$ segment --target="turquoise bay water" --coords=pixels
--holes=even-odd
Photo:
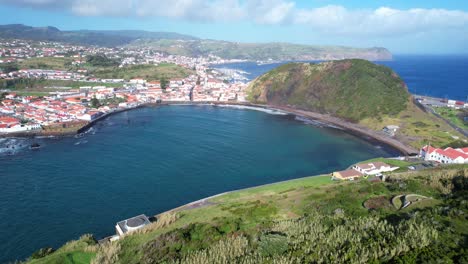
[[[332,128],[320,128],[300,122],[291,117],[267,114],[263,112],[206,106],[165,106],[156,108],[144,108],[118,114],[100,122],[84,138],[43,139],[39,141],[44,147],[38,151],[22,150],[13,155],[0,154],[0,218],[3,222],[0,231],[0,263],[16,259],[23,259],[39,248],[49,246],[57,247],[85,233],[94,233],[98,238],[114,233],[114,226],[117,221],[142,213],[152,215],[204,197],[231,190],[343,169],[354,162],[380,156],[397,155],[393,151]],[[3,147],[8,144],[25,145],[31,143],[23,140],[3,141]]]

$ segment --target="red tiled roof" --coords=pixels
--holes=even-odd
[[[459,157],[463,157],[461,158],[466,159],[468,158],[468,154],[463,153],[455,150],[456,149],[450,148],[446,148],[445,150],[439,149],[436,150],[437,153],[441,155],[445,156],[453,160],[458,158]]]
[[[429,154],[435,151],[437,149],[431,146],[426,146],[428,145],[424,146],[422,150]]]
[[[338,173],[344,178],[346,178],[362,176],[363,174],[353,169],[348,169],[350,170],[346,170],[337,172]]]

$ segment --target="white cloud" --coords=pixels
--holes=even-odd
[[[468,13],[463,11],[439,9],[418,9],[400,10],[387,7],[383,7],[373,10],[350,10],[340,6],[326,6],[324,7],[306,10],[298,10],[294,22],[296,24],[304,24],[321,31],[345,34],[386,35],[417,33],[448,29],[464,29],[468,24]]]
[[[135,14],[139,16],[154,16],[186,19],[189,20],[209,22],[212,21],[235,21],[245,17],[244,11],[240,4],[237,0],[216,0],[212,1],[194,0],[173,0],[170,2],[163,0],[139,0],[137,4]]]
[[[294,13],[295,3],[293,2],[286,2],[282,0],[251,0],[247,2],[246,7],[246,12],[250,18],[254,20],[254,22],[261,24],[280,24],[289,22],[290,16]]]
[[[452,30],[457,30],[466,33],[468,26],[468,12],[442,9],[426,9],[418,8],[403,10],[386,7],[382,7],[375,9],[350,9],[337,5],[331,5],[315,8],[298,8],[293,0],[0,0],[0,3],[38,8],[52,8],[66,10],[81,16],[124,16],[147,17],[163,17],[200,22],[208,22],[245,21],[258,24],[287,24],[307,26],[317,32],[348,35],[385,36]]]
[[[101,0],[97,1],[91,0],[74,0],[71,4],[71,11],[76,14],[83,16],[92,16],[109,15],[113,16],[128,15],[132,14],[127,12],[133,9],[133,0],[121,0],[117,1],[113,0]]]

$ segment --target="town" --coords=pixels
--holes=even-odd
[[[92,47],[87,47],[51,42],[38,42],[19,40],[1,40],[0,45],[0,79],[6,87],[0,91],[0,133],[27,133],[56,132],[70,129],[74,131],[99,118],[113,112],[137,107],[144,104],[167,102],[244,102],[246,84],[228,72],[212,69],[209,65],[230,62],[214,56],[195,58],[158,53],[148,49],[139,49]],[[92,58],[114,62],[117,69],[139,69],[138,66],[165,67],[172,67],[176,70],[184,69],[190,73],[178,78],[144,78],[144,76],[131,78],[99,78],[90,73],[86,66]],[[16,90],[14,85],[31,80],[51,83],[52,85],[41,87],[41,94],[34,94],[27,85],[24,90]],[[55,69],[43,63],[44,59],[57,60],[66,60],[67,66],[73,70]],[[38,66],[45,66],[45,68],[15,68],[15,66],[34,59],[39,60]]]

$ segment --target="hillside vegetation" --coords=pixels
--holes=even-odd
[[[354,182],[332,182],[329,176],[314,176],[230,193],[208,200],[204,206],[194,208],[189,206],[159,215],[157,222],[118,241],[99,246],[87,236],[68,244],[56,252],[41,258],[34,259],[29,263],[63,263],[71,259],[77,259],[76,263],[105,263],[331,263],[420,263],[461,263],[468,260],[467,243],[468,227],[467,222],[468,208],[466,204],[468,180],[468,169],[462,165],[414,172],[396,173],[388,176],[388,182],[372,182],[365,180]],[[412,201],[410,206],[402,208],[395,197],[407,197]]]
[[[169,32],[152,32],[136,30],[101,30],[103,31],[94,30],[62,31],[55,27],[33,27],[20,24],[11,24],[9,25],[0,25],[0,38],[13,39],[22,39],[40,41],[51,41],[62,42],[85,45],[112,46],[124,45],[141,38],[150,39],[197,39],[191,36]]]
[[[446,145],[456,140],[465,138],[444,122],[433,115],[424,111],[415,105],[409,92],[403,80],[390,68],[363,60],[354,59],[317,63],[291,63],[283,65],[259,77],[250,84],[247,92],[249,102],[287,107],[325,114],[345,120],[376,131],[381,131],[386,125],[396,125],[401,127],[396,136],[400,141],[417,148],[429,142],[436,146]]]
[[[407,108],[410,96],[403,81],[389,68],[371,63],[367,61],[354,59],[355,60],[345,60],[315,64],[309,63],[291,63],[283,65],[257,78],[250,86],[248,97],[250,101],[257,103],[266,103],[274,105],[287,105],[302,109],[331,114],[351,121],[356,122],[368,117],[381,117],[387,115],[395,115]]]

